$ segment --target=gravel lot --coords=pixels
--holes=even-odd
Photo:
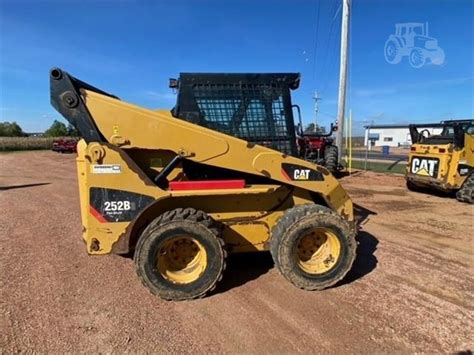
[[[60,352],[244,352],[259,353],[348,352],[352,353],[409,352],[452,352],[473,350],[473,255],[474,207],[460,203],[453,199],[410,192],[405,189],[403,177],[368,173],[343,178],[342,182],[360,209],[359,213],[364,220],[359,237],[359,254],[353,269],[342,285],[320,292],[306,292],[295,288],[279,275],[268,254],[234,256],[230,260],[224,279],[215,293],[202,300],[176,303],[162,301],[152,295],[138,282],[131,259],[113,255],[96,257],[88,256],[80,236],[81,228],[74,156],[43,152],[0,154],[0,352],[30,351],[55,353]]]

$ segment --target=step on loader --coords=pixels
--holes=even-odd
[[[296,287],[308,290],[320,290],[333,285],[343,278],[352,266],[356,251],[356,227],[351,199],[336,179],[325,168],[270,148],[225,133],[216,128],[230,123],[221,121],[218,113],[213,117],[214,122],[206,127],[177,117],[173,110],[151,110],[133,105],[77,79],[57,67],[50,71],[51,103],[79,132],[82,138],[77,145],[77,166],[83,234],[88,253],[93,255],[133,253],[137,273],[143,284],[153,293],[166,300],[183,300],[201,297],[214,289],[223,276],[228,253],[270,251],[277,268],[284,277]],[[275,123],[273,133],[278,130],[279,111],[269,115],[275,107],[292,103],[278,94],[279,86],[285,87],[285,75],[275,74],[276,84],[268,86],[268,98],[253,97],[252,109]],[[259,115],[247,115],[247,125],[260,127],[251,119]],[[247,74],[253,80],[258,80],[258,75]]]

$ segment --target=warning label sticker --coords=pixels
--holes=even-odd
[[[121,166],[118,164],[104,164],[100,165],[96,164],[97,165],[92,165],[91,168],[93,174],[116,174],[121,173]]]

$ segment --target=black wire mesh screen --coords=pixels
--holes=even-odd
[[[296,154],[295,132],[293,118],[291,109],[290,88],[288,83],[270,74],[249,75],[241,74],[213,74],[203,80],[202,74],[190,80],[182,74],[180,80],[178,103],[174,110],[175,116],[220,132],[241,138],[250,142],[257,143],[288,154]]]

